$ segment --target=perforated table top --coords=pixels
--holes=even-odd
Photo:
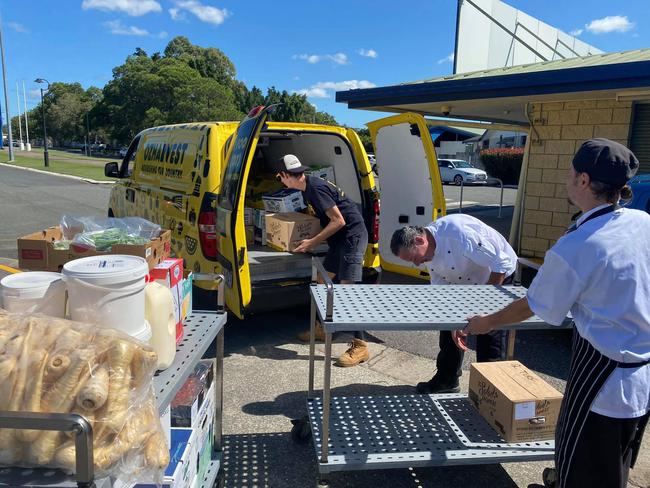
[[[467,324],[466,318],[471,315],[492,313],[499,310],[517,299],[525,296],[526,288],[519,286],[469,285],[334,285],[333,321],[326,321],[326,302],[327,294],[325,285],[311,285],[310,291],[317,308],[317,313],[327,332],[363,330],[450,330],[462,328]],[[523,323],[527,328],[546,328],[553,327],[534,315],[529,319],[510,328],[520,327]]]
[[[554,441],[550,440],[522,443],[506,443],[469,402],[466,394],[336,397],[331,399],[328,463],[319,463],[319,472],[324,473],[339,471],[470,464],[488,464],[508,462],[537,461],[554,459]],[[307,402],[316,455],[320,459],[322,440],[322,398],[316,398]]]

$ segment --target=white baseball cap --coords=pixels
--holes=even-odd
[[[288,154],[280,158],[284,168],[280,171],[286,171],[292,173],[302,173],[310,168],[306,166],[302,165],[299,159],[294,155],[292,154]]]

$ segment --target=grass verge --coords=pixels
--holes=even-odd
[[[49,163],[49,167],[45,167],[42,159],[35,159],[30,157],[16,156],[14,161],[10,163],[6,154],[0,154],[0,162],[17,166],[42,170],[56,173],[76,176],[101,181],[114,181],[114,179],[104,176],[104,167],[96,164],[77,162],[61,161],[56,158],[50,157]]]

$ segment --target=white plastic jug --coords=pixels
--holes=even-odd
[[[148,283],[145,287],[145,316],[151,327],[151,338],[149,342],[156,352],[158,357],[157,369],[161,370],[165,369],[173,363],[176,351],[176,326],[173,297],[170,289],[156,281]]]
[[[61,274],[53,272],[23,272],[9,275],[0,280],[0,307],[10,312],[21,313],[41,313],[54,317],[63,318],[65,313],[65,285],[62,280]]]
[[[62,274],[68,290],[68,311],[72,320],[96,324],[121,330],[133,336],[141,336],[146,328],[144,309],[144,298],[145,278],[148,273],[148,266],[145,258],[125,255],[105,255],[101,256],[93,256],[70,261],[63,266]]]

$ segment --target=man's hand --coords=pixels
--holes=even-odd
[[[493,327],[486,316],[475,315],[477,316],[468,317],[468,324],[464,329],[452,331],[452,338],[457,347],[463,351],[467,351],[467,336],[477,334],[485,334],[491,331]]]
[[[312,239],[304,239],[306,240],[302,240],[294,250],[294,252],[306,253],[313,249],[315,247]]]

